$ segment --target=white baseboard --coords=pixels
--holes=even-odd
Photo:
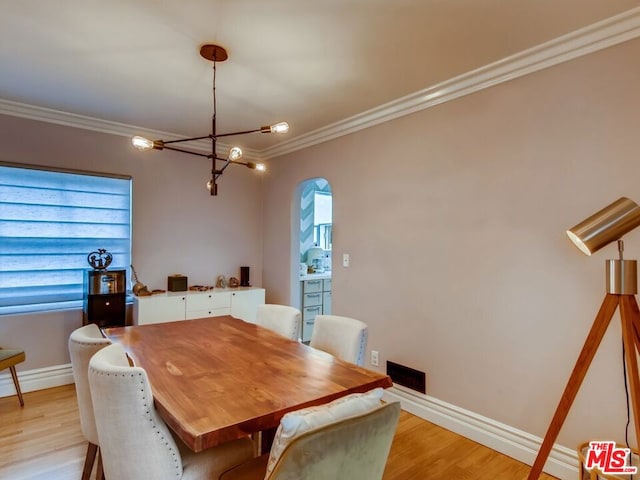
[[[418,393],[400,386],[395,386],[385,391],[384,400],[389,401],[400,401],[403,409],[417,416],[527,464],[532,464],[542,442],[540,438],[502,423],[429,396]],[[21,389],[25,393],[74,383],[71,364],[68,364],[18,372]],[[574,480],[578,474],[578,459],[576,451],[559,445],[555,445],[546,463],[544,471],[562,480]],[[16,394],[10,373],[0,375],[0,397],[12,396]]]
[[[71,364],[62,365],[17,372],[21,390],[23,393],[50,388],[58,386],[72,384],[74,383]],[[7,373],[0,375],[0,397],[4,397],[16,395],[15,388],[10,374],[7,369]]]
[[[389,401],[400,401],[403,409],[417,416],[472,440],[529,465],[532,465],[543,439],[494,420],[426,395],[421,394],[400,386],[395,386],[385,391],[384,400]],[[579,461],[576,451],[556,444],[552,450],[544,468],[545,472],[562,480],[575,480],[578,476],[578,469]]]

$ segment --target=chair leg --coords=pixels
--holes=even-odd
[[[15,386],[18,397],[21,407],[25,406],[24,405],[24,402],[21,390],[20,389],[19,383],[16,371],[15,366],[10,366],[9,368],[12,376],[13,382]]]
[[[96,480],[105,480],[104,472],[103,467],[101,452],[100,448],[98,448],[98,460],[96,476]]]
[[[94,444],[89,442],[88,445],[84,465],[82,476],[82,480],[89,480],[91,475],[97,451],[98,451],[98,446]]]

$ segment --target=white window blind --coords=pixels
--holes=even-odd
[[[114,257],[109,269],[124,268],[130,266],[131,232],[131,179],[0,165],[0,314],[6,314],[51,309],[78,307],[82,305],[84,272],[88,269],[87,254],[100,248],[108,250]]]

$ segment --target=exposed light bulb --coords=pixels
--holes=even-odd
[[[228,160],[232,162],[234,162],[239,160],[243,157],[243,153],[240,147],[235,146],[230,149],[228,156]]]
[[[289,130],[289,126],[287,122],[281,122],[270,126],[270,132],[273,133],[287,133]]]
[[[266,167],[264,163],[247,162],[245,165],[250,169],[254,169],[262,172],[266,171]]]
[[[287,122],[281,122],[276,124],[263,126],[260,128],[260,132],[263,133],[284,133],[288,132],[289,128],[289,126]]]
[[[213,181],[211,180],[209,180],[206,185],[207,189],[207,190],[211,191],[213,185]]]
[[[134,136],[132,139],[132,143],[135,148],[141,151],[143,151],[153,149],[154,145],[154,141],[138,136]]]

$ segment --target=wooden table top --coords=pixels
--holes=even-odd
[[[389,387],[393,384],[388,376],[362,368],[300,343],[288,339],[262,327],[227,316],[104,329],[105,334],[111,341],[122,344],[135,365],[145,369],[149,378],[158,412],[174,432],[193,450],[198,452],[230,440],[245,437],[249,434],[276,427],[284,413],[302,408],[325,403],[351,393],[364,392],[377,387]]]

